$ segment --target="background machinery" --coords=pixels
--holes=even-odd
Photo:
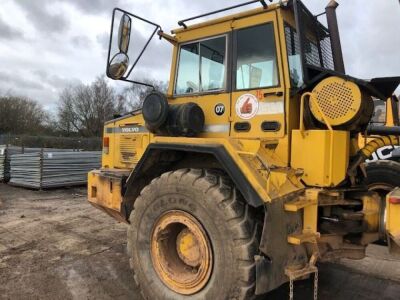
[[[385,195],[394,188],[400,186],[400,150],[398,146],[385,146],[380,148],[367,160],[366,169],[367,174],[366,183],[370,189],[378,192],[383,196]],[[368,127],[366,134],[360,134],[359,138],[360,148],[373,139],[377,138],[381,135],[400,135],[399,108],[399,100],[394,94],[385,101],[379,100],[374,101],[375,105],[374,114]]]
[[[345,74],[335,10],[338,4],[331,0],[326,9],[328,29],[298,0],[268,4],[264,1],[252,1],[178,22],[180,27],[167,34],[157,24],[120,9],[114,9],[106,74],[111,78],[141,84],[129,76],[152,39],[156,35],[172,44],[173,50],[170,84],[166,95],[153,91],[145,98],[142,109],[106,123],[104,130],[102,168],[89,173],[88,196],[90,203],[117,219],[128,224],[128,251],[136,282],[147,299],[249,299],[278,287],[290,280],[290,296],[293,297],[293,281],[319,272],[315,262],[347,258],[359,259],[364,257],[366,245],[386,238],[391,253],[399,253],[400,224],[392,217],[388,223],[385,216],[392,216],[400,207],[394,195],[384,209],[379,195],[367,190],[364,162],[380,147],[400,144],[397,136],[387,135],[370,140],[360,148],[357,136],[366,130],[374,111],[373,97],[385,101],[400,84],[400,77],[361,80]],[[132,63],[129,56],[131,33],[140,28],[133,26],[137,20],[153,27],[151,36]],[[188,25],[196,19],[258,2],[260,7],[196,24]],[[119,26],[114,25],[120,15]]]

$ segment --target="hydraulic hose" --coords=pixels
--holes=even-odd
[[[369,142],[359,151],[359,155],[361,154],[365,159],[365,160],[371,156],[375,151],[382,147],[387,146],[392,146],[399,145],[399,136],[390,135],[386,136],[378,137],[373,140]]]
[[[354,176],[356,172],[357,167],[367,159],[376,151],[380,148],[386,146],[393,146],[400,145],[400,140],[398,136],[390,135],[389,136],[385,136],[377,137],[371,141],[366,144],[363,148],[359,150],[356,156],[353,161],[350,165],[348,169],[347,174],[350,176]]]

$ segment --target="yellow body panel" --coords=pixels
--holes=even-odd
[[[387,230],[391,235],[400,237],[400,204],[391,204],[389,201],[390,197],[400,197],[400,188],[398,188],[393,191],[387,195],[386,204],[387,209],[386,220],[386,228]]]
[[[121,187],[119,182],[115,181],[102,182],[102,177],[98,176],[100,171],[91,171],[88,178],[89,186],[92,188],[88,190],[89,198],[93,203],[100,204],[104,204],[109,208],[118,211],[120,210],[121,197],[118,195],[121,195]]]
[[[102,163],[102,167],[105,168],[128,169],[133,169],[143,154],[149,143],[150,138],[150,134],[145,126],[144,120],[141,114],[123,117],[106,123],[104,130],[104,138],[109,138],[109,148],[106,152],[103,148]]]
[[[400,188],[397,188],[386,196],[386,228],[388,236],[389,244],[389,248],[390,252],[395,254],[400,255],[400,217],[399,219],[400,213],[400,204],[394,204],[390,202],[390,198],[393,197],[400,198]]]
[[[157,137],[159,136],[153,138],[152,142],[154,143],[192,145],[196,145],[223,146],[224,148],[233,159],[245,175],[250,184],[251,184],[265,202],[270,201],[271,199],[266,188],[267,182],[266,178],[263,178],[256,169],[254,169],[251,161],[256,155],[259,149],[256,145],[244,142],[240,143],[233,139],[219,138],[185,138],[177,137],[172,139],[169,137]]]
[[[292,134],[292,153],[291,166],[296,169],[300,169],[304,170],[304,175],[302,178],[305,183],[310,186],[317,186],[324,187],[335,186],[345,179],[348,164],[349,150],[349,132],[343,131],[309,130],[303,133],[299,130],[294,130]],[[332,152],[334,154],[331,160]],[[333,135],[332,141],[331,134]]]
[[[122,222],[126,222],[126,221],[122,214],[122,207],[121,205],[123,200],[121,190],[121,181],[116,178],[108,177],[102,175],[102,170],[95,170],[88,173],[88,201],[94,206],[103,210],[111,216]],[[109,169],[109,171],[116,173],[121,172],[126,172],[126,174],[129,174],[129,170],[121,170]]]

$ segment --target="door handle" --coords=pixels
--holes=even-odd
[[[264,93],[264,97],[271,96],[276,96],[281,97],[283,96],[283,92],[282,91],[279,91],[275,92],[270,92]]]

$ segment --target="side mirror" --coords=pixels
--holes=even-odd
[[[130,17],[125,13],[124,13],[120,21],[118,35],[118,46],[121,53],[127,54],[129,47],[131,31],[131,27],[132,21]]]
[[[133,83],[144,84],[128,78],[136,65],[142,56],[145,50],[154,36],[161,27],[157,24],[118,8],[114,8],[112,16],[111,28],[108,48],[106,76],[114,80],[120,80]],[[140,51],[135,53],[129,52],[130,43],[130,39],[136,35],[141,36],[143,31],[151,32],[150,36],[146,42],[139,38],[138,44],[143,44],[143,49]],[[138,22],[137,28],[133,28],[134,25],[133,21]],[[134,55],[131,63],[129,55]],[[138,46],[135,41],[134,46]]]
[[[123,77],[123,76],[126,72],[129,65],[129,57],[124,53],[119,52],[121,53],[116,54],[111,60],[108,67],[108,75],[113,79],[117,80]]]
[[[118,47],[120,52],[113,56],[109,63],[108,70],[108,75],[113,79],[117,80],[123,77],[127,70],[129,65],[129,58],[127,54],[129,47],[131,31],[131,27],[132,21],[130,17],[125,13],[121,16],[118,33]]]

